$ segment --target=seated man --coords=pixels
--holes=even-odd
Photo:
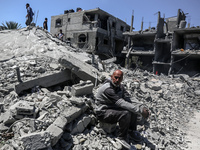
[[[60,29],[60,33],[59,33],[55,36],[62,41],[63,41],[64,33],[62,33],[62,29]]]
[[[149,117],[150,113],[146,105],[139,103],[135,103],[131,101],[129,93],[125,90],[124,86],[121,83],[123,79],[123,72],[120,70],[116,70],[112,75],[110,80],[105,81],[105,83],[99,88],[97,93],[96,96],[96,102],[95,100],[96,108],[95,108],[97,119],[102,122],[114,124],[115,123],[119,123],[119,134],[117,139],[125,148],[130,149],[131,146],[126,142],[127,134],[128,134],[128,130],[132,130],[132,134],[130,136],[136,141],[142,140],[141,139],[141,138],[137,133],[136,135],[137,115],[139,114],[143,116],[146,120]]]

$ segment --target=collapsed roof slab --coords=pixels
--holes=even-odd
[[[17,94],[21,93],[22,91],[27,90],[36,86],[47,87],[53,86],[54,85],[59,84],[72,79],[71,76],[71,71],[67,69],[64,70],[64,71],[57,73],[49,75],[43,77],[37,78],[33,80],[28,81],[20,83],[16,85],[15,86],[15,90]]]
[[[81,61],[81,60],[76,58],[71,55],[66,55],[68,56],[64,56],[60,58],[59,58],[58,62],[63,66],[67,68],[68,69],[69,69],[81,79],[85,81],[87,80],[91,80],[94,84],[98,82],[99,82],[99,78],[98,77],[100,76],[100,72],[95,68],[91,65],[90,65],[85,62]]]

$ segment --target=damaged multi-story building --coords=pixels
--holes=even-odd
[[[121,52],[126,55],[127,61],[127,67],[132,67],[130,62],[135,65],[134,67],[142,67],[147,70],[152,71],[156,74],[164,73],[170,75],[168,74],[186,73],[192,76],[200,72],[199,66],[200,60],[199,61],[200,39],[200,27],[190,27],[189,23],[186,29],[186,14],[179,8],[177,15],[178,16],[166,18],[160,16],[160,12],[158,12],[158,20],[156,28],[150,28],[143,31],[143,23],[140,31],[132,31],[124,33],[130,40],[129,44],[125,50]]]
[[[85,49],[87,52],[97,54],[102,58],[106,58],[120,55],[123,48],[127,43],[124,37],[123,32],[130,30],[130,26],[125,23],[125,22],[98,8],[93,9],[89,10],[82,10],[81,8],[77,8],[76,12],[72,9],[64,11],[64,14],[51,17],[51,27],[50,32],[53,34],[58,34],[61,28],[64,35],[64,41],[69,42],[73,47],[78,48]]]

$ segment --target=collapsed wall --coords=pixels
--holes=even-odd
[[[50,149],[108,149],[115,150],[122,149],[122,145],[115,140],[118,129],[108,132],[109,127],[103,128],[96,119],[95,114],[93,111],[94,95],[98,87],[97,80],[101,83],[110,74],[116,69],[123,69],[125,78],[123,82],[130,94],[142,103],[146,103],[152,113],[148,123],[143,121],[137,128],[143,137],[142,142],[138,144],[131,140],[129,141],[139,149],[180,149],[187,148],[187,144],[185,140],[185,126],[193,114],[193,111],[200,108],[199,104],[200,92],[199,84],[200,78],[191,78],[186,75],[166,76],[162,75],[158,76],[152,74],[146,71],[138,70],[131,71],[111,63],[106,64],[104,72],[95,64],[91,64],[91,57],[80,50],[74,49],[54,38],[48,33],[39,28],[34,28],[30,30],[24,29],[13,31],[2,31],[0,34],[1,44],[0,50],[6,57],[0,61],[1,74],[0,93],[1,97],[0,102],[0,129],[1,149]],[[16,67],[20,67],[20,75],[22,83],[18,81]],[[18,41],[27,39],[26,44]]]

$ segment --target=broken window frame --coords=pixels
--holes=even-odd
[[[86,43],[87,41],[87,36],[84,34],[80,34],[78,37],[78,43]]]
[[[62,19],[58,18],[59,19],[56,19],[55,23],[55,27],[62,27]]]

